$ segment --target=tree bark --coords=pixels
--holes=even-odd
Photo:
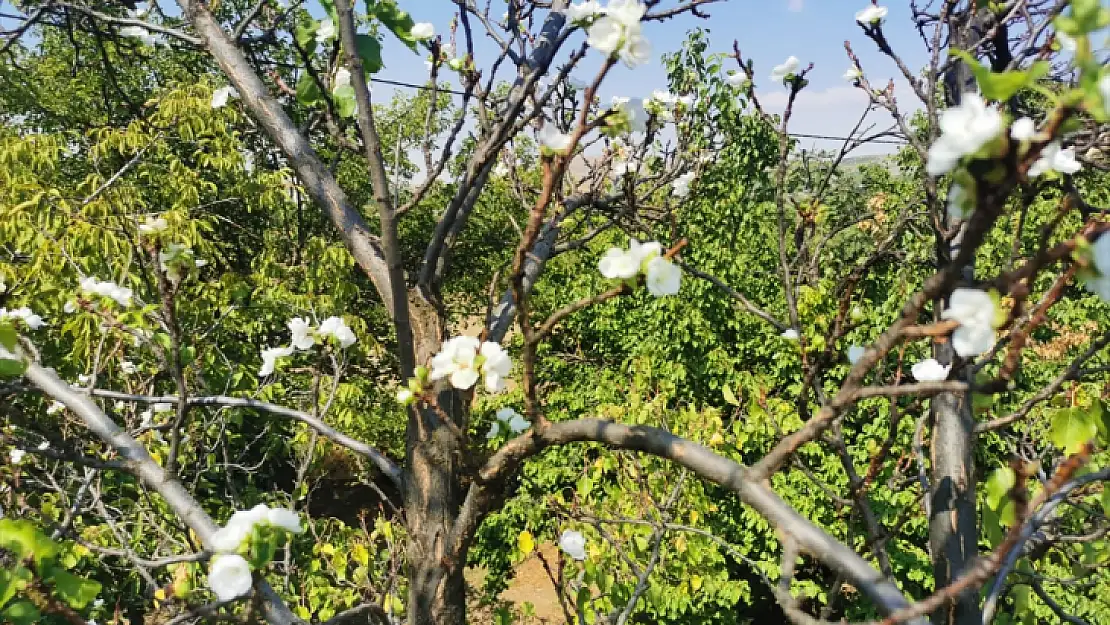
[[[409,584],[407,622],[412,625],[466,625],[466,589],[462,572],[465,566],[465,550],[460,554],[451,552],[448,541],[456,525],[464,493],[461,477],[464,470],[465,440],[458,434],[466,428],[466,396],[454,391],[444,391],[437,396],[439,409],[410,409],[406,443],[406,461],[404,508],[409,540],[407,558]],[[419,363],[423,363],[438,350],[443,337],[444,322],[430,304],[411,291],[413,325],[417,339],[415,350]],[[451,419],[451,424],[442,423],[444,416]]]
[[[946,587],[973,565],[976,558],[978,533],[974,457],[974,423],[970,392],[937,394],[931,401],[932,427],[929,534],[929,544],[936,588]],[[980,625],[981,616],[977,592],[969,591],[958,596],[931,615],[935,625]],[[947,107],[959,106],[963,93],[977,91],[976,81],[966,64],[956,61],[945,75]],[[958,257],[966,224],[945,211],[944,230],[956,233],[949,242],[938,236],[938,256],[940,269]],[[951,49],[964,49],[968,39],[969,21],[976,18],[971,12],[955,12],[949,18]],[[955,353],[949,340],[934,346],[935,358],[943,364],[952,364],[956,379],[970,375]],[[974,264],[961,267],[961,278],[968,283],[974,279]],[[937,311],[948,302],[937,300]]]
[[[936,586],[940,588],[951,583],[972,566],[977,555],[977,538],[978,534],[975,492],[974,443],[974,422],[968,393],[942,393],[933,398],[931,405],[933,423],[932,444],[932,475],[930,486],[931,515],[929,521],[929,540]],[[933,614],[932,621],[938,625],[980,625],[978,594],[969,590]],[[937,345],[936,356],[942,362],[953,362],[954,354],[949,344]]]

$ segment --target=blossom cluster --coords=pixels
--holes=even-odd
[[[960,325],[952,332],[951,339],[953,348],[960,357],[965,358],[988,352],[995,345],[995,331],[994,327],[995,311],[995,302],[991,295],[982,290],[967,288],[958,288],[953,291],[949,300],[949,306],[941,314],[941,319],[957,321]]]
[[[200,268],[206,265],[207,261],[196,258],[194,252],[190,247],[177,243],[171,243],[159,251],[158,256],[160,269],[172,280],[178,281],[190,267]]]
[[[468,336],[458,336],[445,341],[431,362],[430,380],[435,381],[447,379],[452,387],[461,390],[470,389],[481,379],[489,392],[499,392],[505,388],[505,380],[510,374],[512,366],[511,359],[499,344],[487,341],[483,342],[477,338]]]
[[[632,280],[642,273],[645,277],[645,282],[650,293],[657,297],[677,294],[680,289],[681,283],[681,269],[662,254],[662,246],[657,242],[642,243],[632,238],[628,249],[610,248],[599,262],[599,270],[604,277],[609,279]]]
[[[168,223],[166,219],[160,216],[156,217],[151,216],[146,219],[146,221],[138,226],[139,233],[145,236],[150,236],[158,234],[168,229]]]
[[[218,109],[226,105],[230,99],[237,99],[239,95],[238,91],[234,88],[230,86],[223,86],[213,91],[211,102],[211,108]]]
[[[987,105],[977,93],[964,93],[959,105],[945,110],[940,116],[938,122],[942,134],[929,150],[926,168],[930,176],[938,176],[951,171],[963,157],[975,154],[1001,134],[1004,121],[1001,113],[995,108]]]
[[[315,327],[306,318],[294,318],[286,322],[291,334],[291,346],[261,348],[261,355],[263,364],[259,371],[259,376],[266,376],[272,374],[278,360],[292,355],[297,351],[306,351],[312,349],[318,342],[324,342],[332,338],[343,350],[357,342],[357,338],[341,317],[331,316]]]
[[[515,410],[511,408],[507,407],[498,410],[495,414],[496,419],[491,425],[490,429],[486,435],[487,440],[491,440],[497,437],[500,433],[502,426],[510,432],[514,434],[520,434],[530,427],[531,423]]]
[[[266,504],[260,504],[249,510],[236,511],[230,518],[225,526],[213,534],[210,540],[210,545],[216,554],[211,563],[208,576],[209,586],[221,602],[230,601],[247,593],[252,586],[252,575],[249,563],[239,552],[243,545],[252,535],[256,527],[273,527],[289,533],[298,534],[303,531],[298,514],[292,510],[280,508],[271,509]]]
[[[585,560],[587,556],[585,548],[586,546],[586,539],[580,532],[573,530],[564,530],[561,535],[559,541],[559,547],[572,558],[579,561]]]
[[[0,321],[21,322],[30,330],[37,330],[46,324],[41,316],[34,313],[29,307],[22,307],[10,310],[4,308],[0,308]]]
[[[586,27],[587,43],[609,57],[616,55],[625,65],[631,68],[647,63],[651,56],[651,45],[642,33],[641,21],[647,9],[646,5],[638,0],[611,0],[605,8],[596,0],[587,0],[583,2],[570,4],[565,11],[567,19]]]
[[[130,306],[132,302],[133,292],[130,288],[122,287],[111,281],[101,281],[94,277],[90,276],[82,280],[79,286],[81,291],[88,295],[98,296],[110,299],[114,301],[121,306]]]

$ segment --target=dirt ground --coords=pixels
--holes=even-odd
[[[521,620],[523,625],[562,625],[565,621],[554,587],[539,559],[534,554],[519,565],[507,589],[500,595],[501,599],[510,603],[522,610],[525,603],[530,602],[533,606],[535,617]],[[544,544],[537,547],[548,561],[554,564],[560,556],[558,548],[551,544]],[[485,572],[479,569],[468,569],[465,575],[471,587],[480,588]],[[479,609],[472,612],[473,623],[489,623],[489,609]]]

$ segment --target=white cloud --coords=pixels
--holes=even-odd
[[[788,10],[795,13],[803,11],[804,6],[804,0],[788,0]]]

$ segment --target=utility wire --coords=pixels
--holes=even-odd
[[[418,84],[382,78],[373,78],[371,82],[426,91],[434,90],[441,93],[447,93],[462,96],[465,92],[447,87],[432,87],[426,84]],[[859,139],[859,137],[847,137],[831,135],[800,133],[793,132],[787,134],[792,137],[834,141],[846,141]],[[903,139],[889,138],[874,138],[866,141],[866,143],[900,145],[906,145],[909,143]]]

